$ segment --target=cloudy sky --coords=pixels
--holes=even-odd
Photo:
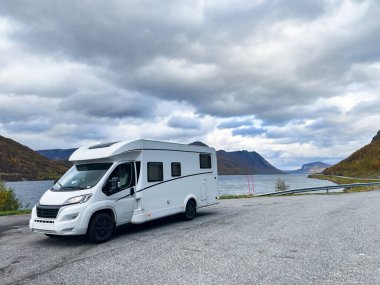
[[[284,169],[298,168],[302,163],[320,160],[330,163],[335,163],[371,140],[380,127],[380,1],[342,0],[301,1],[297,0],[171,1],[96,1],[92,0],[72,1],[5,1],[0,1],[0,135],[9,137],[35,149],[62,148],[76,147],[99,142],[145,138],[185,143],[200,140],[218,149],[233,150],[255,150],[277,167]]]

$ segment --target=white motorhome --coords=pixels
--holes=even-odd
[[[69,160],[75,164],[41,197],[38,204],[33,208],[29,225],[33,232],[43,233],[50,237],[61,235],[86,235],[93,242],[104,242],[111,238],[116,226],[128,223],[138,224],[163,217],[179,213],[183,214],[185,220],[190,220],[195,217],[197,209],[218,203],[219,196],[218,191],[217,162],[215,149],[204,146],[178,144],[145,140],[138,140],[130,142],[120,142],[96,145],[88,147],[81,147],[72,154]]]

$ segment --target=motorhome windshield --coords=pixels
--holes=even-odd
[[[75,165],[68,170],[55,184],[52,190],[57,191],[67,191],[74,190],[87,189],[95,186],[104,175],[110,167],[111,167],[112,163],[93,163],[91,164],[83,164]]]

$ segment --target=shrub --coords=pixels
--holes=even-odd
[[[12,189],[6,186],[3,181],[0,181],[0,211],[4,211],[15,210],[19,209],[20,205],[19,201],[15,195]]]
[[[280,192],[288,190],[290,186],[287,184],[286,183],[284,179],[279,178],[276,182],[275,186],[275,190],[276,192]]]

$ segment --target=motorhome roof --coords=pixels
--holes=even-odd
[[[214,149],[206,146],[190,145],[157,141],[145,140],[142,139],[129,142],[127,141],[118,142],[101,144],[90,146],[82,147],[78,149],[70,156],[69,161],[77,161],[99,159],[107,158],[113,156],[124,153],[130,151],[140,151],[145,149],[160,150],[184,151],[201,152],[207,152],[214,151]]]

